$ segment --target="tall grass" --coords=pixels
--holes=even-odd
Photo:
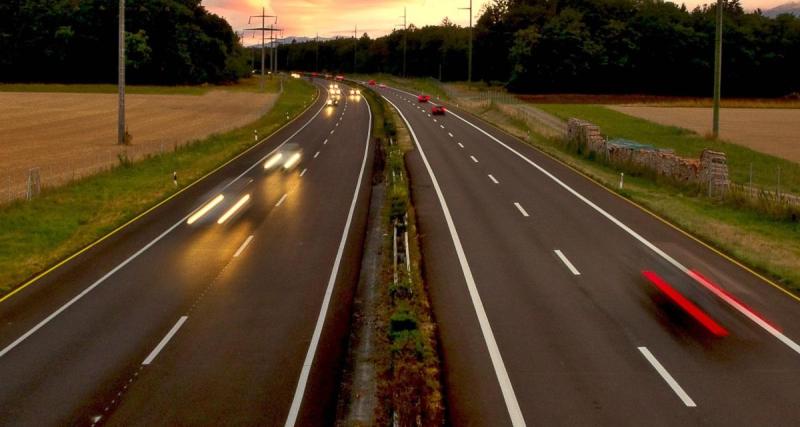
[[[563,104],[537,104],[537,107],[565,120],[571,117],[577,117],[591,122],[599,126],[604,134],[611,138],[624,138],[661,148],[672,149],[679,156],[698,158],[703,150],[707,148],[726,153],[730,177],[734,183],[750,185],[752,175],[752,185],[766,190],[786,192],[800,195],[800,164],[756,151],[743,146],[722,141],[712,141],[682,128],[660,125],[597,105]]]

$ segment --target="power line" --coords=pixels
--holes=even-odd
[[[275,23],[277,23],[277,16],[265,14],[265,8],[262,8],[262,14],[258,15],[250,16],[248,20],[248,25],[250,25],[253,18],[261,18],[261,27],[257,28],[248,28],[243,31],[261,31],[262,38],[261,45],[261,80],[260,87],[262,91],[264,90],[265,78],[265,54],[266,36],[266,32],[270,32],[270,38],[276,30],[273,23],[270,27],[266,27],[266,18],[275,18]],[[271,53],[271,63],[272,61],[272,51]]]
[[[126,143],[125,118],[125,72],[126,62],[125,49],[125,0],[119,0],[118,44],[118,139],[117,144],[122,145]]]
[[[717,0],[716,20],[715,47],[714,72],[713,109],[713,138],[719,139],[720,102],[721,94],[721,80],[722,58],[722,37],[723,15],[723,0]]]
[[[468,60],[468,82],[472,83],[472,73],[473,51],[473,26],[472,22],[473,18],[473,5],[472,0],[469,1],[469,7],[459,8],[461,10],[469,10],[469,37]]]

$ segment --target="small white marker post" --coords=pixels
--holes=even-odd
[[[258,130],[254,130],[254,141],[257,142],[258,140]]]
[[[623,189],[624,181],[624,172],[621,172],[620,174],[619,189],[621,190]]]

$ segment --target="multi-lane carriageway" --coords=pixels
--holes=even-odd
[[[340,362],[350,316],[349,303],[357,275],[367,210],[372,150],[369,141],[371,114],[363,98],[344,98],[337,108],[324,107],[328,87],[320,84],[321,96],[303,115],[267,140],[109,238],[0,303],[0,425],[38,426],[53,425],[321,425],[330,419],[334,410]],[[289,171],[262,167],[286,144],[298,144],[304,154]],[[199,217],[194,215],[223,195],[222,201]]]
[[[800,382],[800,326],[796,300],[708,248],[555,161],[456,108],[443,117],[429,115],[429,104],[419,104],[414,95],[387,87],[378,91],[400,111],[418,148],[408,158],[426,262],[426,278],[439,327],[450,422],[454,425],[674,425],[678,424],[797,425],[800,414],[793,395]],[[364,100],[348,98],[336,108],[324,108],[325,86],[321,97],[309,110],[272,137],[147,214],[0,303],[0,424],[5,425],[240,425],[322,425],[330,423],[365,224],[372,152],[369,145],[370,113]],[[286,143],[300,145],[304,155],[288,170],[262,168]],[[684,297],[721,329],[710,328],[666,296],[662,284]]]
[[[415,205],[421,231],[427,281],[441,341],[450,421],[455,425],[800,425],[800,409],[795,394],[800,382],[800,310],[796,298],[558,162],[459,109],[450,109],[445,116],[430,116],[430,104],[418,102],[416,95],[392,88],[380,88],[381,94],[398,109],[409,128],[417,148],[408,158]],[[692,305],[682,307],[667,294],[673,292]]]

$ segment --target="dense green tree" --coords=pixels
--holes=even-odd
[[[117,54],[117,2],[105,0],[4,0],[0,5],[0,81],[11,81],[116,82]],[[206,11],[199,0],[126,0],[126,43],[128,72],[127,78],[130,82],[171,84],[231,81],[249,73],[249,57],[228,23],[223,19]]]

